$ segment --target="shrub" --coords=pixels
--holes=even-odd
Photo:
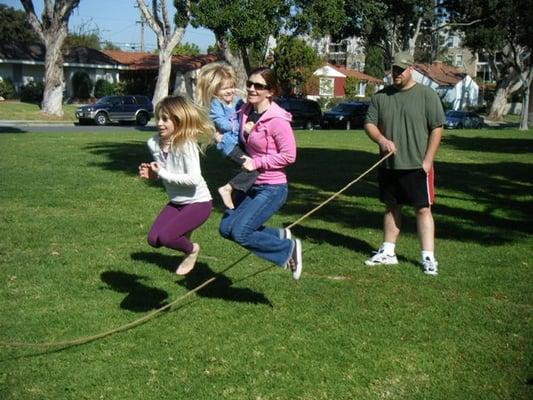
[[[15,90],[14,86],[12,82],[9,78],[5,78],[7,79],[0,79],[0,96],[4,98],[5,99],[10,99],[14,98],[16,93]]]
[[[43,82],[31,82],[26,85],[21,87],[20,95],[20,99],[22,102],[37,103],[41,103],[43,99],[44,90],[44,86]]]
[[[93,87],[93,84],[88,74],[83,71],[79,71],[74,74],[72,78],[73,94],[74,97],[82,99],[90,98]]]
[[[116,92],[116,88],[114,84],[104,79],[99,79],[96,83],[94,89],[94,95],[97,99],[98,98],[108,95],[112,95],[117,94]]]
[[[346,99],[354,99],[357,97],[358,91],[358,86],[359,80],[356,78],[350,76],[346,78],[344,86],[345,95]]]

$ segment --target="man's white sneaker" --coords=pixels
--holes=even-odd
[[[371,258],[365,261],[365,265],[369,266],[382,265],[394,265],[398,264],[398,261],[396,255],[389,255],[384,253],[383,249],[379,249]]]
[[[435,260],[431,260],[430,258],[426,257],[421,263],[422,269],[425,274],[430,275],[438,275],[438,262]]]

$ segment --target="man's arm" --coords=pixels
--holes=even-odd
[[[429,136],[427,149],[423,161],[423,169],[427,172],[429,171],[433,163],[436,154],[440,144],[443,130],[442,126],[434,128],[431,132]]]
[[[378,144],[381,152],[383,153],[396,152],[396,148],[394,142],[386,138],[375,124],[367,122],[364,126],[365,131],[368,137],[373,141]]]

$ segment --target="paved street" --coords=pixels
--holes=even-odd
[[[0,133],[15,133],[38,132],[67,132],[71,133],[80,132],[108,133],[111,132],[124,132],[133,130],[151,132],[155,132],[156,128],[152,120],[147,126],[143,127],[134,125],[124,124],[115,124],[103,126],[89,125],[83,125],[81,126],[74,123],[52,123],[36,121],[0,121]]]

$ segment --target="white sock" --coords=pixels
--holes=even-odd
[[[393,256],[394,254],[395,256],[395,243],[387,242],[383,242],[382,246],[381,247],[383,250],[385,254]]]
[[[421,253],[422,260],[424,260],[428,259],[432,261],[435,261],[434,254],[434,253],[435,252],[431,251],[422,250]]]

